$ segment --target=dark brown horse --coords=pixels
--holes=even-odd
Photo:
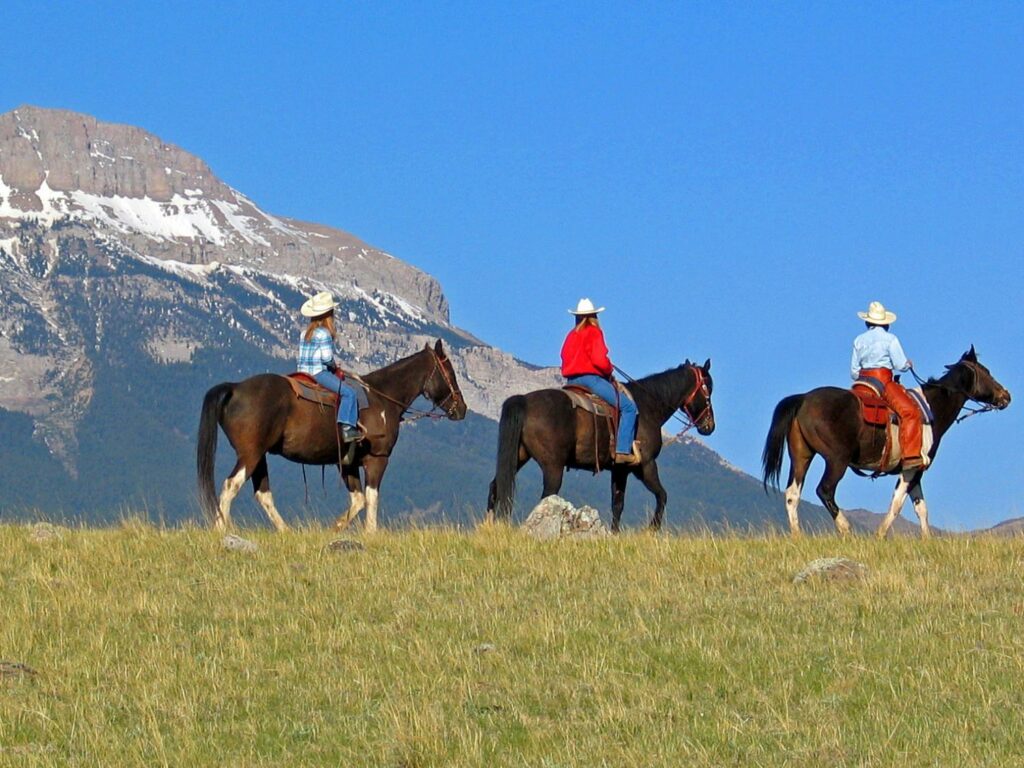
[[[889,510],[876,534],[883,539],[909,493],[920,521],[922,538],[929,535],[927,510],[921,485],[923,468],[901,471],[900,466],[882,467],[884,440],[879,439],[880,427],[863,424],[860,402],[850,390],[833,387],[822,387],[803,394],[786,397],[776,406],[762,456],[763,480],[766,491],[770,482],[777,488],[783,460],[783,445],[787,444],[791,464],[785,498],[791,533],[796,536],[800,532],[797,512],[801,491],[810,462],[816,454],[822,455],[826,464],[825,472],[815,491],[833,517],[840,534],[849,533],[849,523],[835,501],[836,487],[848,468],[900,475]],[[940,379],[927,381],[921,388],[934,416],[932,446],[928,454],[933,461],[943,434],[954,424],[968,400],[982,404],[985,410],[1006,408],[1011,400],[1010,394],[978,360],[973,345]]]
[[[298,463],[317,465],[339,465],[339,447],[334,410],[296,397],[284,376],[263,373],[238,383],[219,383],[206,393],[202,407],[197,446],[197,471],[201,506],[219,530],[230,523],[230,505],[247,478],[251,480],[256,497],[277,530],[287,527],[275,507],[270,490],[266,454],[276,454]],[[376,531],[379,488],[392,450],[397,442],[401,417],[421,393],[452,420],[464,419],[467,409],[450,362],[439,339],[434,346],[426,345],[423,350],[362,377],[368,388],[369,407],[359,415],[368,436],[357,445],[353,460],[341,467],[350,496],[349,510],[336,521],[336,528],[344,528],[366,504],[366,532]],[[219,423],[237,453],[237,463],[225,481],[218,501],[214,485],[214,460]],[[365,499],[358,469],[365,470]]]
[[[614,464],[608,427],[604,418],[594,419],[593,414],[574,408],[568,394],[558,389],[546,389],[511,397],[504,402],[500,417],[496,474],[489,491],[488,516],[509,519],[513,506],[516,473],[532,458],[540,465],[543,476],[542,498],[559,493],[565,468],[611,470],[612,498],[612,530],[618,531],[629,475],[636,475],[656,498],[656,508],[650,523],[651,528],[658,529],[662,524],[667,495],[660,481],[656,460],[662,448],[662,425],[681,408],[702,435],[712,434],[715,425],[711,402],[712,382],[709,360],[702,366],[686,361],[683,365],[626,384],[638,407],[637,439],[641,445],[642,463],[635,466]]]

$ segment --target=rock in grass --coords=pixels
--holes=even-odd
[[[596,510],[588,506],[576,508],[569,502],[556,495],[545,498],[534,508],[523,524],[524,530],[533,537],[542,540],[548,540],[560,538],[586,538],[610,535],[609,531],[600,518]]]
[[[32,526],[28,535],[29,540],[36,543],[44,543],[61,540],[64,535],[63,530],[59,527],[49,523],[41,522]]]
[[[245,539],[233,534],[229,534],[223,538],[222,544],[224,548],[230,551],[246,553],[254,553],[258,551],[258,545],[254,542]]]
[[[820,558],[811,562],[795,575],[792,583],[802,583],[812,580],[852,581],[862,579],[868,575],[868,568],[864,564],[845,558]]]
[[[476,646],[473,650],[474,653],[480,655],[490,653],[496,651],[496,646],[492,643],[483,643]]]
[[[5,678],[10,679],[15,678],[34,677],[39,673],[27,665],[19,662],[13,662],[0,660],[0,678]]]
[[[358,551],[365,551],[365,546],[360,542],[350,539],[341,538],[330,542],[325,548],[328,552],[340,553]]]

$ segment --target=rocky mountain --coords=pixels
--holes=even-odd
[[[434,338],[444,338],[472,413],[463,423],[413,423],[404,428],[382,497],[382,512],[412,520],[470,521],[481,512],[492,472],[499,405],[511,394],[560,383],[557,372],[523,363],[450,324],[447,301],[436,279],[343,231],[273,215],[217,178],[204,161],[143,130],[65,111],[23,107],[0,116],[0,516],[41,514],[88,521],[109,520],[129,509],[167,520],[197,519],[194,474],[195,431],[202,394],[213,384],[266,371],[292,371],[301,301],[319,290],[332,290],[340,302],[339,333],[348,368],[366,372],[415,351]],[[668,446],[660,463],[670,498],[667,524],[741,530],[785,527],[782,501],[696,440]],[[271,460],[271,478],[279,506],[290,518],[334,515],[345,501],[332,476],[305,478],[294,464]],[[570,472],[563,494],[607,510],[608,479]],[[627,496],[627,521],[643,522],[653,501],[637,483]],[[539,495],[539,473],[525,469],[520,484],[520,511]],[[811,529],[831,530],[831,523],[822,509],[809,505],[800,513]],[[219,474],[226,474],[232,460],[222,447]]]
[[[351,369],[368,371],[420,348],[426,340],[441,336],[450,346],[466,399],[472,409],[493,417],[507,395],[555,381],[555,373],[524,364],[449,324],[448,304],[436,279],[342,231],[272,215],[218,179],[202,160],[138,128],[105,123],[73,112],[24,107],[0,116],[0,371],[0,407],[32,416],[35,433],[71,474],[77,473],[81,422],[94,398],[99,367],[112,365],[130,372],[143,360],[160,364],[193,362],[199,352],[247,348],[282,362],[291,359],[299,328],[296,310],[306,295],[331,289],[340,300],[339,330]]]

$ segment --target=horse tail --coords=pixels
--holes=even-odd
[[[197,475],[200,505],[203,511],[211,521],[216,519],[218,503],[214,482],[214,462],[217,445],[219,421],[224,408],[231,396],[235,385],[231,383],[221,383],[208,390],[202,404],[197,443]]]
[[[787,397],[780,401],[774,411],[771,424],[762,455],[763,483],[766,493],[770,483],[778,490],[783,458],[783,450],[791,425],[804,398],[802,394]]]
[[[507,518],[511,516],[514,500],[516,475],[519,468],[518,458],[521,438],[526,415],[527,398],[521,394],[507,398],[502,407],[499,425],[498,448],[495,477],[495,492],[494,511],[496,517]]]

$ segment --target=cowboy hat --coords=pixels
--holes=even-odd
[[[596,314],[605,310],[605,307],[595,308],[593,304],[589,298],[581,298],[578,302],[577,306],[575,310],[568,310],[569,313],[578,316]]]
[[[318,293],[303,303],[300,310],[301,314],[306,317],[317,317],[324,314],[332,310],[337,306],[334,300],[332,293],[324,291]]]
[[[876,301],[870,303],[869,307],[867,312],[857,312],[858,316],[863,320],[872,325],[889,325],[897,319],[896,314],[886,309],[882,303]]]

